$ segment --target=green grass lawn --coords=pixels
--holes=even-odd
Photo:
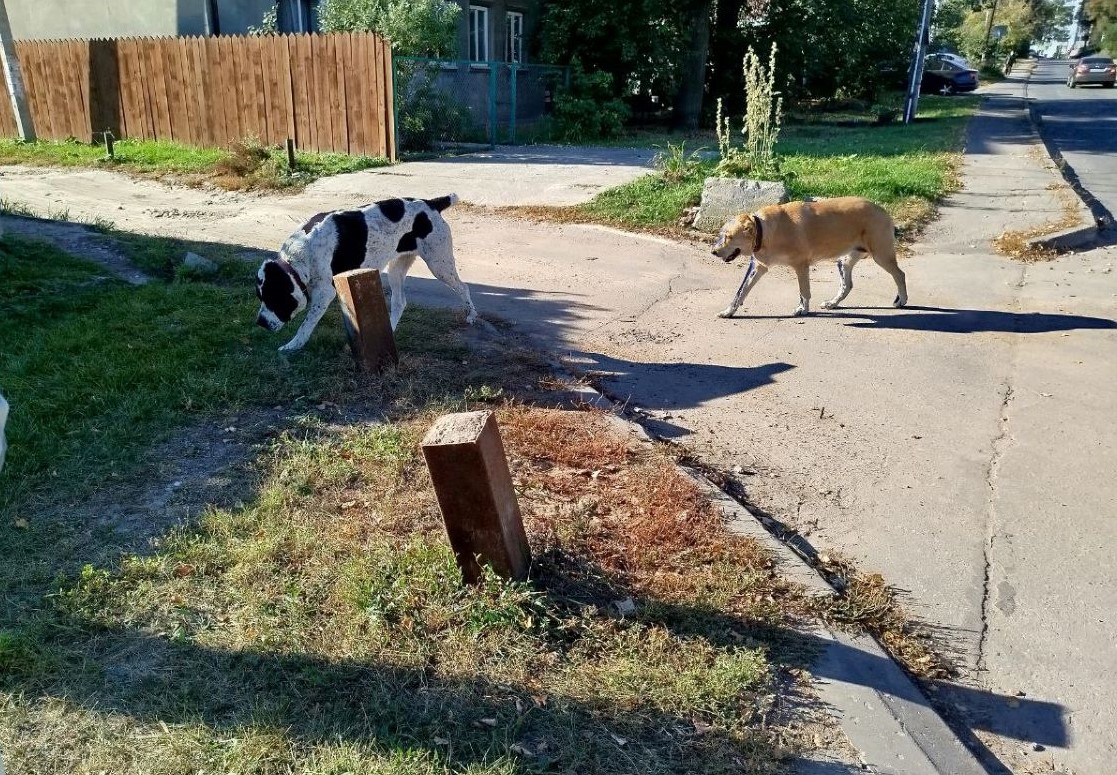
[[[115,143],[113,160],[108,159],[104,146],[72,141],[39,141],[28,143],[0,138],[0,164],[95,168],[114,170],[152,177],[171,177],[188,182],[207,182],[231,189],[287,189],[298,188],[322,177],[388,165],[387,159],[334,153],[296,153],[296,169],[288,168],[284,149],[266,147],[253,143],[239,143],[228,149],[188,147],[164,141],[122,140]]]
[[[191,246],[223,264],[215,280],[189,281],[162,269],[178,243],[137,237],[124,248],[156,270],[157,281],[135,288],[107,278],[99,266],[10,234],[0,239],[0,373],[11,408],[8,462],[0,480],[0,745],[8,773],[355,773],[508,775],[539,772],[668,773],[776,772],[795,734],[772,719],[772,698],[811,648],[786,625],[808,608],[799,591],[780,580],[765,550],[726,531],[720,516],[662,451],[634,446],[595,414],[532,407],[551,380],[532,353],[464,326],[460,313],[410,307],[397,333],[401,366],[379,378],[358,374],[347,351],[335,308],[304,351],[288,360],[274,351],[291,333],[269,334],[254,326],[253,268],[229,257],[237,250]],[[442,412],[487,407],[497,410],[536,562],[531,582],[461,587],[417,442]],[[610,604],[632,597],[637,613],[619,618]]]
[[[813,115],[808,120],[784,125],[777,148],[784,177],[792,199],[807,196],[828,197],[850,195],[864,196],[881,204],[891,211],[901,228],[924,222],[933,211],[934,203],[956,185],[958,162],[966,124],[975,109],[979,98],[923,96],[918,120],[912,125],[873,126],[865,116],[849,115]],[[598,195],[593,201],[576,209],[574,214],[615,225],[640,228],[672,227],[685,208],[698,203],[705,178],[712,174],[716,161],[696,159],[673,175],[654,174]],[[692,135],[687,143],[688,151],[717,149],[716,137],[710,136],[707,143]],[[663,137],[663,148],[670,138]]]

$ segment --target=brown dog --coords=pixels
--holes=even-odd
[[[794,314],[798,316],[809,314],[810,292],[809,268],[812,263],[837,258],[841,287],[837,296],[821,305],[827,309],[836,308],[852,290],[852,271],[855,264],[867,255],[892,276],[897,286],[897,295],[892,305],[902,308],[907,302],[906,278],[896,261],[894,224],[888,213],[876,204],[860,197],[843,197],[807,202],[799,202],[763,207],[755,214],[743,213],[723,226],[712,253],[728,263],[741,254],[750,254],[752,258],[745,276],[731,304],[718,315],[724,318],[732,317],[761,277],[774,265],[788,265],[796,271],[800,292],[800,303]]]

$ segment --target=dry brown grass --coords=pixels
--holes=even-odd
[[[910,673],[926,678],[945,678],[954,674],[954,668],[938,647],[929,631],[908,616],[895,589],[888,584],[880,574],[862,572],[850,558],[833,555],[823,555],[820,559],[820,568],[827,574],[841,579],[845,587],[840,594],[828,599],[815,600],[814,610],[827,622],[833,625],[871,633]]]
[[[1062,207],[1061,217],[1038,226],[1023,230],[1007,230],[993,240],[994,248],[1002,254],[1028,263],[1050,261],[1058,257],[1059,253],[1053,249],[1029,244],[1030,240],[1051,235],[1064,230],[1076,227],[1082,223],[1077,197],[1066,184],[1054,183],[1046,187],[1054,192]]]

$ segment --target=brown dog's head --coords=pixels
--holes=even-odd
[[[729,263],[742,254],[752,254],[756,243],[756,226],[751,214],[742,214],[727,222],[722,228],[712,250],[712,254]]]

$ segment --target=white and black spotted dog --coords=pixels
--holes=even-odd
[[[265,261],[258,271],[256,292],[261,301],[257,323],[270,331],[276,331],[305,309],[306,317],[292,340],[280,348],[280,352],[291,353],[302,348],[336,296],[332,276],[358,268],[373,268],[386,273],[391,293],[391,327],[395,329],[405,309],[404,280],[417,256],[423,259],[433,275],[457,293],[469,308],[467,323],[476,322],[477,313],[467,288],[457,274],[450,229],[441,212],[458,201],[458,196],[450,195],[428,200],[405,198],[388,199],[354,210],[344,210],[318,214],[287,239],[281,247],[278,258]]]

